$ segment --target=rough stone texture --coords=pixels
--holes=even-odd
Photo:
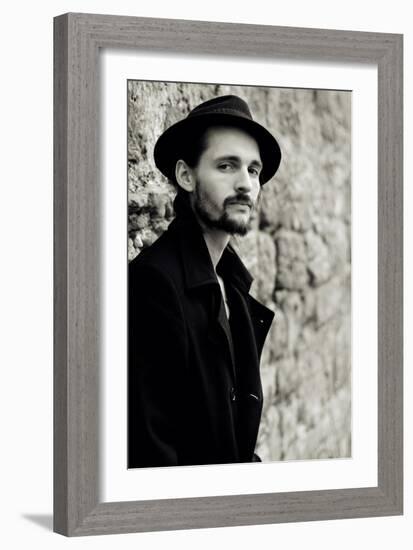
[[[152,151],[157,138],[166,127],[187,115],[194,106],[217,95],[234,93],[247,100],[256,120],[266,126],[279,140],[283,155],[280,168],[275,177],[262,188],[259,211],[250,234],[233,239],[233,244],[255,279],[250,293],[275,312],[275,318],[263,351],[261,369],[264,394],[264,408],[256,450],[264,461],[351,457],[351,194],[351,100],[348,92],[173,83],[140,82],[128,81],[128,254],[130,260],[157,239],[173,218],[174,188],[157,170],[153,162]]]

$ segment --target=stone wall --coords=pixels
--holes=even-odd
[[[248,103],[255,119],[269,129],[279,140],[283,156],[280,168],[275,177],[263,187],[259,212],[252,231],[246,236],[234,238],[233,244],[254,277],[251,293],[275,312],[275,319],[263,352],[261,371],[265,400],[257,450],[263,460],[281,460],[347,457],[351,455],[351,333],[350,316],[351,216],[350,143],[351,97],[349,92],[130,81],[128,87],[128,113],[129,259],[133,258],[145,247],[149,245],[166,229],[173,217],[172,201],[176,191],[153,165],[152,151],[157,138],[166,127],[187,115],[194,106],[217,95],[232,93],[243,97]]]

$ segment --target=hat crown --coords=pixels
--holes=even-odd
[[[189,114],[187,118],[191,118],[195,116],[217,114],[227,114],[245,118],[252,120],[252,115],[246,102],[237,96],[233,95],[226,95],[224,96],[216,97],[201,104],[194,108]]]

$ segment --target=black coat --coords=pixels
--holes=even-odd
[[[176,218],[164,234],[129,264],[128,299],[128,468],[246,462],[254,460],[254,452],[262,409],[262,391],[259,370],[259,360],[264,342],[274,314],[248,294],[252,278],[232,248],[226,247],[216,270],[223,277],[231,307],[230,324],[226,316],[221,292],[201,230],[193,216]]]

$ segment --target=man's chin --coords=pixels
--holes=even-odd
[[[232,235],[245,235],[251,228],[251,217],[250,212],[246,213],[242,212],[231,212],[225,211],[219,219],[214,219],[206,212],[195,205],[195,211],[200,221],[207,227],[211,229],[217,229]]]
[[[251,223],[249,215],[246,220],[246,215],[225,215],[221,220],[221,228],[226,231],[230,234],[235,235],[239,235],[243,236],[249,232],[251,228]]]

